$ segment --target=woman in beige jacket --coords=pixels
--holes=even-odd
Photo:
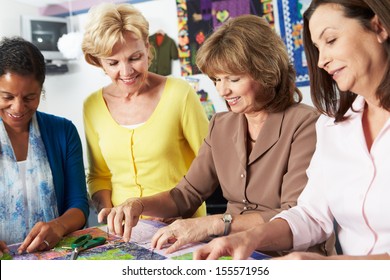
[[[230,111],[216,114],[211,120],[208,134],[187,174],[174,189],[152,196],[128,200],[120,206],[102,209],[97,218],[101,221],[107,218],[108,227],[111,232],[122,235],[125,241],[129,241],[132,227],[136,225],[140,215],[189,218],[200,205],[220,186],[224,196],[228,201],[226,213],[191,219],[181,219],[159,230],[152,239],[152,247],[160,248],[167,243],[174,243],[165,253],[171,253],[187,243],[204,240],[212,236],[219,236],[242,230],[247,226],[264,223],[283,210],[296,205],[296,200],[307,182],[306,171],[315,148],[315,123],[319,115],[314,108],[301,104],[302,96],[295,84],[295,73],[282,40],[270,27],[265,20],[253,15],[247,15],[234,18],[218,29],[206,40],[197,53],[197,63],[201,71],[213,80],[219,94],[225,99]]]

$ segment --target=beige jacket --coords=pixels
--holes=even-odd
[[[247,156],[247,123],[244,115],[231,112],[217,113],[210,122],[208,135],[201,147],[198,155],[193,162],[187,174],[170,193],[183,217],[190,217],[193,213],[215,190],[220,184],[224,197],[228,200],[227,211],[232,214],[238,214],[253,211],[260,211],[265,221],[269,221],[276,214],[295,205],[298,197],[305,186],[307,181],[306,171],[315,149],[316,139],[315,124],[319,115],[315,109],[303,104],[297,104],[280,113],[271,113],[265,123],[249,156]]]

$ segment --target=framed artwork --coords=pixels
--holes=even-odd
[[[297,74],[297,78],[296,80],[297,86],[305,86],[309,85],[309,79],[305,54],[304,52],[302,32],[303,30],[303,20],[302,15],[312,0],[277,0],[278,19],[280,34],[286,44],[290,59],[294,66]]]
[[[272,26],[274,25],[273,1],[271,0],[185,0],[176,0],[179,25],[179,37],[178,41],[179,55],[182,76],[188,76],[201,73],[195,64],[196,52],[200,46],[211,32],[230,18],[243,14],[254,14],[265,17]]]
[[[308,0],[201,0],[176,0],[179,25],[179,37],[178,41],[179,55],[182,76],[189,76],[200,73],[195,64],[196,52],[200,46],[211,32],[230,18],[243,14],[255,14],[264,17],[279,34],[283,39],[286,45],[290,60],[294,65],[297,75],[296,82],[298,86],[307,86],[309,83],[306,60],[303,46],[302,33],[303,26],[302,13],[312,1]]]

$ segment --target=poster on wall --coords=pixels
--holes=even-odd
[[[303,20],[302,15],[309,5],[312,0],[277,0],[278,18],[280,34],[286,44],[290,59],[296,69],[297,77],[296,82],[298,86],[305,86],[309,85],[309,79],[306,60],[303,45],[303,39],[302,35],[303,27]]]
[[[181,69],[181,76],[188,76],[201,73],[195,64],[196,52],[209,34],[219,26],[229,19],[244,14],[254,14],[265,17],[272,27],[275,22],[274,17],[273,4],[272,0],[186,0],[176,0],[177,8],[179,32],[178,44]]]
[[[228,19],[243,14],[255,14],[264,17],[280,35],[286,44],[290,59],[296,69],[297,77],[296,81],[298,86],[307,86],[309,83],[305,53],[304,54],[302,34],[303,23],[302,14],[312,0],[204,0],[176,0],[177,8],[179,32],[178,44],[181,69],[181,76],[188,76],[201,73],[195,64],[196,52],[209,34]]]

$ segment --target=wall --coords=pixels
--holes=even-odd
[[[23,14],[37,15],[39,14],[37,9],[31,6],[8,0],[0,0],[0,37],[7,36],[14,36],[20,34],[20,15]]]
[[[84,132],[82,120],[82,104],[84,99],[92,92],[111,82],[104,74],[102,70],[87,64],[82,57],[79,60],[68,62],[69,73],[61,75],[48,76],[45,84],[46,96],[45,100],[41,102],[40,110],[51,113],[63,116],[72,120],[76,126],[85,146]],[[150,23],[150,34],[154,34],[159,29],[164,30],[166,34],[177,42],[178,35],[176,7],[176,2],[173,0],[156,0],[133,4],[140,10]],[[218,95],[211,81],[203,75],[196,75],[200,80],[200,88],[206,90],[209,94],[218,112],[226,110],[226,106],[224,102]],[[86,14],[79,14],[72,19],[82,32],[87,16]],[[178,59],[172,62],[172,75],[180,78],[180,64]]]
[[[41,102],[39,110],[58,115],[63,116],[73,121],[77,128],[85,148],[85,143],[82,116],[82,108],[83,100],[92,92],[102,87],[110,82],[100,69],[87,64],[81,56],[79,59],[68,62],[69,72],[65,74],[48,76],[45,83],[46,97]],[[150,23],[150,34],[155,33],[159,29],[164,30],[168,36],[172,38],[177,42],[178,34],[176,7],[176,0],[153,0],[155,1],[138,2],[134,4],[144,15]],[[0,11],[0,35],[19,35],[19,19],[21,14],[29,14],[36,15],[40,10],[36,8],[25,5],[18,4],[8,0],[0,0],[2,7]],[[217,93],[210,79],[203,75],[195,75],[194,77],[200,79],[200,89],[204,89],[208,93],[210,98],[213,102],[217,111],[222,111],[226,110],[226,106],[224,102]],[[86,17],[86,13],[81,13],[71,19],[75,26],[82,32]],[[175,60],[172,65],[172,75],[180,78],[180,67],[179,60]],[[311,104],[308,87],[301,88],[304,95],[304,103]]]

